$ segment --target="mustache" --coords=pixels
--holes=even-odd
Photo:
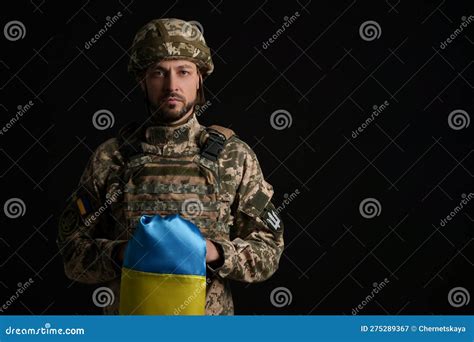
[[[167,106],[167,102],[166,104],[167,99],[171,97],[175,98],[180,101],[184,104],[186,104],[186,100],[183,95],[179,94],[175,92],[172,92],[167,94],[155,105],[153,105],[148,99],[148,104],[152,106],[151,111],[152,115],[153,115],[159,112],[165,107]]]
[[[181,95],[177,93],[172,92],[172,93],[167,94],[162,100],[161,102],[163,102],[167,100],[169,98],[175,98],[180,101],[183,102],[185,102],[185,98]]]

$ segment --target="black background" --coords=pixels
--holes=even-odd
[[[89,155],[100,143],[113,136],[124,123],[145,118],[142,94],[126,71],[128,49],[138,28],[153,18],[172,17],[198,21],[204,27],[204,35],[213,52],[215,71],[204,83],[211,105],[200,118],[200,123],[229,126],[256,151],[266,178],[275,188],[274,204],[278,205],[298,188],[300,194],[283,211],[286,247],[277,273],[265,283],[251,285],[232,283],[237,314],[348,314],[370,294],[374,284],[389,279],[389,283],[359,314],[472,314],[472,303],[456,308],[448,303],[448,292],[461,286],[473,295],[473,206],[472,201],[442,228],[439,223],[460,203],[462,194],[474,193],[473,125],[456,131],[448,125],[448,114],[460,108],[473,118],[473,22],[444,49],[439,47],[460,25],[464,17],[474,14],[472,1],[359,1],[303,2],[146,1],[92,2],[15,1],[2,4],[1,28],[14,19],[22,22],[27,30],[24,38],[13,42],[0,35],[0,111],[2,127],[14,117],[18,106],[33,101],[34,105],[0,138],[1,205],[11,198],[23,199],[26,209],[23,216],[12,220],[0,212],[1,306],[17,290],[17,285],[33,277],[34,283],[3,314],[99,314],[90,297],[97,286],[77,284],[65,278],[55,241],[59,213],[76,186]],[[113,127],[101,131],[93,127],[92,115],[101,108],[112,111],[115,121]],[[362,40],[358,27],[370,19],[381,25],[381,37],[372,41]],[[382,206],[379,215],[371,219],[362,217],[358,206],[365,198],[376,198]],[[272,112],[282,109],[291,113],[292,125],[278,131],[269,124]],[[350,135],[370,116],[373,106],[389,101],[389,106],[355,139]],[[106,18],[120,11],[124,15],[88,50],[85,45],[105,24]],[[271,304],[270,293],[279,286],[291,291],[292,301],[280,308]],[[297,10],[300,16],[265,50],[263,45]]]

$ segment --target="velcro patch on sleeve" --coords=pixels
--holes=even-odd
[[[277,232],[282,230],[283,228],[283,223],[279,214],[272,203],[270,202],[269,202],[262,212],[260,216],[260,217],[265,223],[269,228]]]
[[[88,197],[81,195],[83,196],[78,196],[76,199],[76,204],[80,213],[82,217],[86,216],[92,212],[92,209],[90,201]]]

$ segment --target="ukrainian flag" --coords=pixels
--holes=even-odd
[[[125,253],[122,271],[120,302],[120,314],[131,315],[205,315],[206,275],[206,243],[198,227],[191,222],[176,214],[164,217],[145,215],[141,217],[133,236],[128,243]]]

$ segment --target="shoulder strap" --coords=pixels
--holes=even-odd
[[[218,159],[219,155],[223,148],[227,140],[235,136],[234,130],[217,125],[213,125],[206,128],[203,132],[200,139],[201,149],[200,155],[214,162]]]
[[[222,126],[216,125],[212,125],[207,128],[207,129],[216,131],[221,134],[224,135],[226,140],[230,139],[232,136],[236,135],[234,131],[228,128]]]

